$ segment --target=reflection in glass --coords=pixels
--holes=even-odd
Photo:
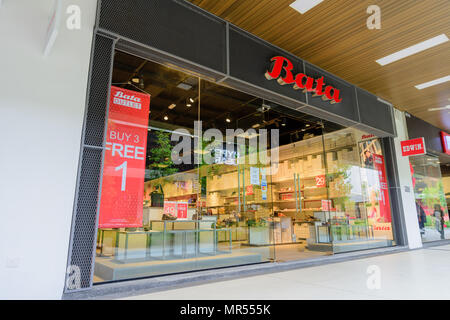
[[[423,242],[441,240],[450,238],[450,234],[449,227],[450,227],[448,210],[446,202],[441,174],[439,158],[428,155],[410,157],[410,167],[413,178],[414,191],[416,202],[417,217]]]

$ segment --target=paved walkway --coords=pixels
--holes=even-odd
[[[350,261],[263,275],[170,290],[131,297],[126,299],[161,299],[166,300],[181,299],[200,299],[204,300],[215,299],[254,299],[258,300],[267,299],[383,299],[450,299],[450,245],[446,245],[411,251]]]

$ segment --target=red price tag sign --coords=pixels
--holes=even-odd
[[[164,214],[172,216],[177,217],[177,202],[173,201],[165,201],[164,204]]]
[[[326,179],[325,175],[318,175],[320,176],[316,176],[315,179],[316,183],[316,187],[325,187],[326,185]]]
[[[146,149],[147,147],[148,121],[150,101],[150,95],[111,86],[105,150],[100,207],[99,228],[141,227],[143,223],[143,203]]]

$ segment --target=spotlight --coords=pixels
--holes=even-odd
[[[285,117],[284,119],[283,117],[281,125],[284,127],[285,127],[287,123],[285,122],[287,122]]]
[[[131,80],[133,83],[138,84],[140,82],[140,78],[138,76],[134,76]]]
[[[231,119],[227,117],[226,120],[227,123],[230,123],[231,121]]]
[[[306,124],[305,127],[308,127],[306,128],[310,127],[310,124]]]
[[[189,98],[189,100],[192,104],[195,100],[193,98]]]
[[[167,115],[165,115],[164,118],[165,122],[166,121],[169,119]]]
[[[187,107],[191,107],[192,105],[193,104],[190,103],[186,104]]]

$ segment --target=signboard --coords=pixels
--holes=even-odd
[[[253,185],[250,185],[246,186],[246,193],[244,194],[248,195],[252,195],[254,194]]]
[[[445,153],[449,155],[450,155],[450,135],[447,133],[443,131],[440,132],[441,138],[441,140],[444,152]]]
[[[180,220],[187,219],[188,206],[188,202],[167,201],[165,201],[164,204],[164,214],[169,215],[175,217]]]
[[[326,185],[326,179],[325,175],[320,175],[315,177],[316,187],[325,187]]]
[[[146,148],[147,146],[148,123],[150,100],[150,95],[112,86],[111,91],[107,127],[105,151],[99,217],[99,228],[142,227],[143,205]]]
[[[169,215],[175,217],[177,217],[177,202],[175,201],[164,201],[164,214]]]
[[[294,64],[288,59],[281,56],[275,56],[271,60],[270,70],[266,70],[265,76],[267,80],[271,80],[276,79],[280,85],[293,85],[293,90],[301,90],[304,92],[310,92],[314,93],[314,96],[321,96],[323,101],[328,101],[332,104],[343,102],[340,96],[340,90],[332,86],[325,83],[324,76],[317,79],[310,77],[303,73],[294,74]]]
[[[260,184],[259,175],[259,168],[257,167],[250,167],[250,183],[254,185],[258,185]]]
[[[261,183],[262,200],[267,200],[267,181],[265,180],[264,179]]]
[[[401,144],[402,156],[408,156],[421,155],[426,154],[425,142],[423,137],[420,138],[412,139],[411,140],[401,141]]]
[[[187,219],[188,203],[189,202],[178,202],[177,205],[177,219]]]

